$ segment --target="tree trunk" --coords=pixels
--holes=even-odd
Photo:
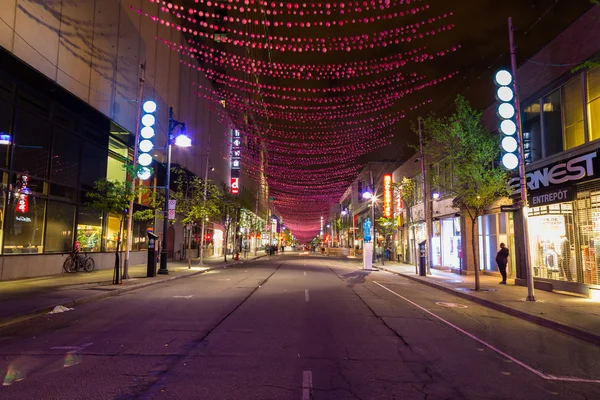
[[[224,262],[227,262],[228,241],[228,233],[229,229],[226,228],[224,234],[224,245],[223,249],[224,253]]]
[[[117,237],[117,242],[115,254],[115,261],[113,279],[113,284],[118,284],[121,282],[120,277],[120,263],[119,252],[121,245],[121,234],[123,230],[123,216],[121,216],[119,233]]]
[[[412,260],[415,264],[415,272],[418,276],[419,273],[418,268],[418,261],[417,250],[416,245],[417,247],[416,238],[416,229],[414,225],[412,226],[413,232],[413,240],[415,241],[414,246],[411,246],[411,257],[414,253],[414,256]],[[409,240],[409,245],[410,243],[410,238]]]
[[[476,229],[476,217],[471,217],[472,228],[471,235],[472,239],[472,243],[473,261],[475,277],[475,291],[480,291],[480,280],[479,273],[478,260],[476,248],[476,233],[475,235]]]
[[[191,247],[192,231],[191,229],[187,229],[188,238],[187,239],[187,255],[186,253],[188,265],[188,269],[191,269]]]

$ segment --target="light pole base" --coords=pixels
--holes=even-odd
[[[536,301],[534,296],[533,295],[529,296],[529,294],[526,298],[526,301],[534,302]]]
[[[167,275],[169,274],[169,272],[167,268],[163,269],[161,269],[159,268],[157,272],[158,274]]]

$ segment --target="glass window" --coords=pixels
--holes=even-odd
[[[17,196],[13,193],[9,192],[8,204],[6,211],[4,254],[43,253],[44,220],[46,204],[46,200],[35,197],[31,195],[21,194]]]
[[[0,133],[5,134],[12,134],[11,126],[13,110],[13,105],[10,103],[0,99]],[[9,155],[10,145],[4,144],[0,144],[0,167],[6,168],[9,164]]]
[[[121,238],[122,244],[125,240],[125,235],[121,234],[121,218],[115,215],[110,214],[112,215],[108,215],[106,225],[106,235],[104,238],[104,251],[116,251],[118,242],[119,235]],[[127,229],[125,227],[126,221],[123,221],[123,229]]]
[[[75,212],[75,206],[70,204],[48,201],[48,213],[46,225],[46,229],[45,252],[61,252],[65,253],[71,251],[73,246],[73,231]]]
[[[503,212],[498,214],[499,228],[499,233],[502,234],[506,234],[507,232],[507,223],[506,225],[507,219],[507,214]]]
[[[528,163],[539,160],[543,157],[542,148],[541,120],[540,111],[540,104],[539,101],[528,106],[523,109],[523,143],[526,163]]]
[[[579,76],[562,87],[562,97],[564,117],[564,133],[565,131],[564,151],[584,144],[585,140],[584,135],[583,112],[583,102],[581,82],[581,77]]]
[[[103,220],[101,212],[89,208],[81,207],[78,209],[77,224],[77,235],[76,240],[80,243],[82,251],[89,252],[99,252],[101,249],[102,227],[102,222]]]
[[[561,105],[560,90],[556,90],[548,96],[543,99],[543,122],[545,141],[544,145],[545,149],[544,156],[548,157],[563,151],[562,119],[561,116]]]
[[[108,158],[106,179],[110,181],[124,182],[126,177],[126,172],[124,166],[124,161],[119,159],[114,158],[110,156]]]
[[[92,189],[95,181],[105,178],[106,165],[107,161],[107,149],[100,147],[88,142],[84,142],[82,157],[82,166],[80,175],[81,181],[81,186],[86,189]]]
[[[59,128],[54,128],[54,138],[52,154],[51,169],[51,180],[66,185],[76,187],[78,183],[79,159],[81,152],[81,140],[74,136]]]
[[[41,178],[47,178],[49,150],[50,146],[51,132],[48,121],[33,114],[18,109],[16,123],[16,133],[14,139],[14,146],[13,169],[17,171]]]
[[[78,193],[77,189],[56,184],[50,184],[50,197],[61,200],[76,202],[77,200]],[[85,201],[82,202],[85,203]]]
[[[600,68],[597,67],[587,72],[587,97],[588,127],[590,136],[590,140],[595,140],[600,138]]]
[[[7,188],[8,177],[8,173],[2,173],[2,181],[0,185],[0,243],[2,243],[2,239],[4,234],[4,223],[6,211],[5,207],[7,199],[8,187]],[[0,249],[0,255],[1,253],[1,247]]]
[[[133,238],[133,244],[132,249],[138,251],[147,249],[147,233],[148,228],[152,226],[152,221],[134,221]]]

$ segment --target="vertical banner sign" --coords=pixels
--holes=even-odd
[[[383,177],[383,216],[386,218],[391,218],[393,214],[392,211],[392,174],[385,174]]]
[[[241,140],[240,131],[234,129],[232,135],[232,143],[231,166],[231,194],[239,194],[240,187],[239,186],[240,171],[241,165]]]
[[[235,177],[232,177],[231,180],[231,184],[230,186],[231,190],[231,194],[239,194],[239,178]]]

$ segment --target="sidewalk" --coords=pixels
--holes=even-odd
[[[386,262],[385,266],[378,264],[373,267],[394,273],[491,308],[558,331],[595,344],[600,346],[600,302],[576,296],[538,290],[535,291],[536,302],[525,301],[527,294],[527,288],[522,286],[515,286],[513,281],[509,280],[507,285],[499,285],[500,277],[485,275],[480,275],[480,285],[482,290],[478,292],[474,291],[474,276],[459,275],[449,272],[432,269],[432,275],[424,277],[418,276],[415,272],[415,266],[393,262]]]
[[[73,274],[64,274],[53,276],[7,281],[0,281],[0,327],[8,325],[50,312],[56,306],[72,307],[148,286],[203,273],[209,270],[256,259],[265,256],[259,252],[257,256],[250,255],[246,258],[242,258],[238,261],[233,261],[228,255],[228,262],[224,264],[223,257],[211,257],[204,260],[204,266],[198,267],[198,259],[192,259],[192,269],[188,268],[187,261],[173,261],[168,263],[169,274],[146,278],[146,264],[130,266],[129,271],[130,279],[124,280],[122,284],[112,285],[113,270],[96,270],[90,273],[80,272]]]

